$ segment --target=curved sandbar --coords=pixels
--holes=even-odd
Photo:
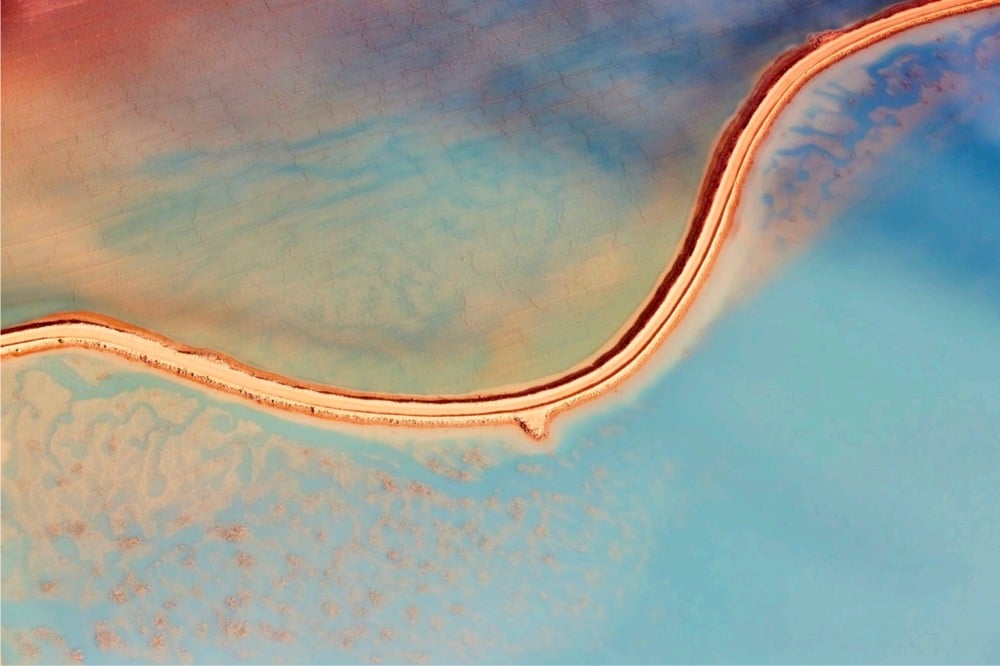
[[[812,77],[844,58],[907,29],[959,14],[998,4],[1000,0],[937,0],[898,6],[847,29],[815,36],[806,44],[781,56],[768,67],[737,114],[722,132],[705,173],[695,207],[681,246],[658,282],[658,286],[614,341],[567,373],[530,385],[502,391],[442,396],[422,396],[354,392],[318,384],[308,383],[249,367],[225,355],[208,350],[189,347],[127,323],[93,313],[62,313],[6,329],[0,335],[0,355],[8,357],[68,347],[105,351],[196,382],[274,408],[360,424],[436,427],[475,426],[517,422],[532,438],[544,439],[553,415],[608,392],[625,380],[647,361],[682,320],[710,273],[732,226],[741,191],[755,155],[785,106]]]

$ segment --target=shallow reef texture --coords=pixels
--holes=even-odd
[[[713,138],[767,61],[812,31],[837,28],[888,4],[884,1],[735,3],[717,2],[341,3],[267,2],[10,2],[3,9],[3,325],[59,311],[88,309],[157,331],[182,343],[220,350],[250,365],[302,379],[380,392],[456,393],[531,381],[569,368],[609,342],[637,308],[670,258],[685,223]]]
[[[1000,327],[999,194],[994,186],[1000,154],[1000,15],[986,11],[912,31],[843,63],[809,84],[771,139],[745,193],[736,234],[715,277],[738,288],[765,274],[772,280],[721,319],[698,348],[623,402],[598,402],[567,417],[557,449],[533,454],[500,438],[466,433],[409,441],[410,431],[336,430],[277,417],[106,355],[66,351],[5,360],[1,369],[3,663],[362,663],[369,662],[578,663],[751,662],[996,663],[1000,658],[995,619],[1000,615],[1000,510],[995,497],[1000,481]],[[81,261],[56,236],[32,246],[45,261]],[[128,38],[155,55],[155,30]],[[12,211],[30,200],[13,187]],[[145,231],[128,242],[153,242]]]
[[[497,441],[453,440],[401,449],[290,425],[219,402],[106,357],[80,352],[7,362],[3,369],[4,659],[70,661],[77,649],[90,661],[122,660],[351,662],[480,661],[490,655],[512,655],[540,648],[569,649],[589,626],[596,630],[634,590],[597,564],[638,565],[651,545],[645,510],[625,506],[628,481],[609,477],[596,462],[580,468],[578,454],[561,459],[520,455]]]
[[[989,181],[998,165],[990,143],[998,130],[992,116],[1000,104],[1000,9],[992,8],[912,29],[898,38],[873,46],[815,77],[789,105],[761,149],[748,181],[735,219],[737,247],[725,252],[741,255],[728,270],[740,276],[742,284],[733,291],[738,295],[751,293],[779,267],[811,245],[844,210],[894,187],[895,172],[904,177],[909,169],[903,163],[909,160],[913,170],[949,145],[982,142],[975,169],[962,174],[962,191],[944,193],[927,203],[932,211],[945,201],[966,195],[965,188],[992,187]],[[942,242],[948,233],[959,232],[968,246],[962,250],[971,268],[982,269],[986,255],[994,254],[990,218],[955,219],[943,214],[937,225]],[[893,241],[907,248],[914,244],[905,231],[909,225],[913,235],[922,234],[911,210],[899,213]]]

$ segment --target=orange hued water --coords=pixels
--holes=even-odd
[[[561,8],[512,4],[507,9],[418,7],[398,11],[365,2],[324,7],[292,2],[276,7],[204,3],[168,7],[122,2],[115,4],[13,5],[5,14],[4,205],[3,326],[56,312],[89,309],[193,346],[214,349],[264,371],[350,389],[395,393],[454,394],[526,383],[566,371],[608,344],[640,306],[675,253],[716,134],[767,61],[812,30],[835,28],[883,3],[812,7],[808,12],[708,13],[686,6]]]
[[[514,429],[448,432],[335,428],[317,421],[289,420],[104,354],[65,351],[4,359],[0,380],[3,525],[3,662],[459,662],[557,663],[997,661],[995,618],[1000,517],[996,507],[1000,389],[997,195],[1000,16],[989,10],[929,25],[841,63],[807,85],[774,130],[742,194],[737,227],[689,320],[706,326],[681,358],[668,346],[624,398],[610,395],[566,416],[545,452],[510,443]]]

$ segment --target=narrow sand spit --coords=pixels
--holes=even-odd
[[[357,424],[442,428],[517,424],[534,439],[546,439],[553,416],[613,390],[645,364],[681,322],[711,273],[733,223],[741,192],[757,152],[786,105],[811,78],[850,55],[908,29],[960,14],[1000,4],[1000,0],[934,0],[897,6],[846,29],[814,36],[808,43],[781,56],[767,68],[739,111],[721,133],[703,178],[697,202],[682,243],[647,301],[607,346],[566,373],[531,384],[493,392],[437,396],[353,392],[319,384],[306,383],[250,367],[218,352],[189,347],[138,327],[93,312],[62,313],[5,329],[0,336],[0,356],[11,357],[64,348],[82,348],[107,352],[271,408]]]

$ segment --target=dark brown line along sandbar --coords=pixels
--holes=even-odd
[[[812,36],[806,43],[779,56],[763,72],[756,85],[715,142],[683,240],[652,294],[615,340],[570,371],[550,379],[513,388],[456,395],[411,395],[353,391],[317,383],[300,381],[243,364],[223,353],[184,345],[156,333],[91,311],[60,313],[3,329],[0,338],[1,356],[17,356],[74,346],[108,352],[266,406],[353,423],[434,427],[477,426],[515,422],[535,439],[544,439],[553,415],[603,394],[629,377],[647,360],[682,319],[699,289],[709,276],[722,244],[727,239],[745,178],[753,164],[754,154],[789,101],[810,79],[842,59],[908,29],[960,14],[1000,4],[1000,0],[935,0],[897,5],[844,29]]]

